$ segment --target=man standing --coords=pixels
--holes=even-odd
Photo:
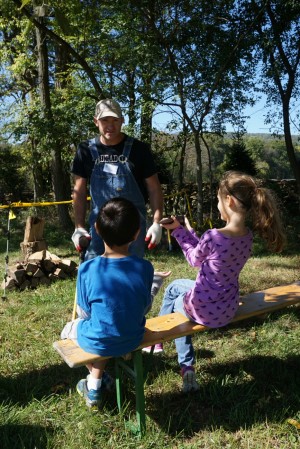
[[[91,259],[104,253],[104,246],[101,237],[96,233],[94,225],[99,211],[104,202],[114,197],[123,197],[133,202],[138,209],[141,217],[141,230],[138,238],[130,247],[130,253],[143,258],[144,253],[145,241],[149,241],[148,249],[154,248],[160,241],[162,229],[158,223],[162,217],[163,203],[163,196],[162,191],[149,145],[126,135],[121,130],[124,120],[120,105],[112,99],[107,99],[97,102],[94,122],[99,131],[99,135],[95,138],[80,143],[73,161],[72,169],[75,179],[73,193],[73,200],[75,224],[75,230],[72,239],[77,250],[83,249],[80,243],[81,236],[91,240],[85,255],[85,260]],[[87,205],[87,191],[89,185],[91,200],[91,207],[89,220],[90,235],[85,228],[85,224]],[[146,204],[148,197],[153,216],[153,223],[149,228],[146,235]]]

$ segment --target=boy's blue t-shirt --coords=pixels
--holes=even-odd
[[[133,256],[121,258],[107,258],[99,256],[80,265],[78,273],[77,286],[77,303],[91,318],[80,321],[77,330],[78,345],[88,352],[104,356],[117,356],[125,354],[136,348],[143,339],[145,320],[145,311],[151,303],[151,288],[154,271],[152,264],[147,260]]]

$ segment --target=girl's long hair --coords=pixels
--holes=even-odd
[[[237,206],[249,213],[252,222],[253,230],[257,232],[267,243],[269,249],[279,252],[282,251],[285,241],[285,236],[283,231],[283,227],[276,198],[269,189],[259,186],[258,181],[251,176],[237,171],[229,171],[224,174],[219,184],[219,189],[222,196],[230,195],[238,201]]]

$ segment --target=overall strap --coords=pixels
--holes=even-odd
[[[93,161],[95,161],[98,157],[98,151],[96,143],[96,138],[93,138],[88,140],[89,148]]]
[[[134,139],[133,137],[130,137],[128,135],[125,141],[122,155],[126,157],[128,159],[130,155],[131,150]]]

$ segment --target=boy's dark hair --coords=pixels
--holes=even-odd
[[[104,203],[100,210],[96,220],[96,231],[102,238],[107,245],[111,247],[115,245],[119,246],[130,243],[134,238],[140,227],[140,215],[135,205],[130,201],[121,197],[117,197],[111,199]]]

